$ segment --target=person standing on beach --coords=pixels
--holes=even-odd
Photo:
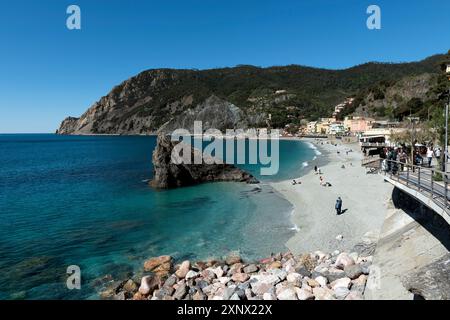
[[[335,207],[337,215],[340,215],[342,211],[342,201],[341,197],[338,197],[338,199],[336,201]]]

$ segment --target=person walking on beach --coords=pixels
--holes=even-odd
[[[342,210],[342,201],[341,197],[337,197],[339,198],[336,200],[335,208],[336,210],[336,214],[339,215],[341,214]]]

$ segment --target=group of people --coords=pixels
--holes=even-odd
[[[395,148],[389,147],[391,148],[384,148],[384,149],[380,157],[389,160],[383,165],[385,166],[384,170],[389,172],[393,172],[394,174],[398,171],[400,165],[400,171],[403,171],[405,164],[411,162],[405,149],[401,147]],[[438,158],[441,156],[441,149],[437,148],[433,149],[431,145],[426,148],[426,152],[422,153],[420,148],[415,148],[413,155],[413,164],[423,166],[425,161],[429,168],[432,166],[433,157]]]

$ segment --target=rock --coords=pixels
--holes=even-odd
[[[250,276],[245,273],[236,273],[234,274],[233,275],[231,279],[235,282],[244,282],[248,280]]]
[[[333,293],[330,289],[326,288],[319,287],[315,287],[314,289],[313,287],[313,294],[315,298],[315,300],[336,300]]]
[[[333,290],[335,290],[340,287],[349,288],[350,288],[351,283],[351,279],[349,278],[340,278],[342,279],[338,279],[331,283],[330,285]]]
[[[229,286],[223,290],[222,296],[223,300],[229,300],[233,295],[236,291],[236,286]]]
[[[114,294],[113,300],[126,300],[127,296],[125,292],[123,291],[120,292],[115,295]]]
[[[328,280],[326,280],[328,279],[322,276],[320,276],[313,279],[322,287],[327,287]]]
[[[336,235],[336,240],[341,241],[342,241],[344,237],[342,236],[344,235],[338,235],[337,237]]]
[[[141,280],[141,284],[139,288],[139,292],[143,295],[147,295],[149,294],[159,286],[160,282],[160,278],[157,276],[150,275],[148,276],[144,276]]]
[[[172,262],[172,257],[165,255],[166,256],[161,256],[153,258],[150,259],[144,262],[144,270],[147,271],[153,271],[159,267],[168,263],[171,264]]]
[[[205,294],[200,290],[198,290],[193,296],[193,300],[206,300],[207,298]]]
[[[308,285],[313,288],[318,287],[320,287],[320,283],[313,279],[308,279],[307,282]]]
[[[299,266],[303,265],[307,270],[311,272],[316,267],[317,263],[314,257],[313,257],[309,254],[302,254],[304,255],[300,256],[298,266]],[[300,273],[299,271],[296,272]]]
[[[345,272],[343,270],[335,269],[330,269],[329,271],[324,274],[324,275],[328,280],[329,283],[333,282],[338,279],[345,278],[346,276]]]
[[[175,275],[179,278],[185,278],[190,269],[191,265],[189,260],[185,260],[187,261],[183,261],[178,269],[175,273]]]
[[[222,284],[226,285],[231,279],[230,277],[220,277],[222,278],[218,278],[218,281]]]
[[[149,183],[152,187],[160,189],[167,189],[193,185],[206,182],[225,181],[234,181],[252,183],[258,183],[258,181],[250,174],[241,169],[234,166],[235,165],[225,163],[221,164],[213,157],[203,155],[201,151],[185,144],[184,148],[190,151],[191,159],[202,158],[202,164],[192,164],[184,163],[181,155],[177,152],[172,152],[175,146],[181,150],[183,146],[176,146],[185,142],[171,141],[170,135],[159,134],[157,139],[156,146],[153,152],[152,160],[153,164],[153,180]],[[228,264],[233,264],[237,262],[227,263]]]
[[[347,288],[343,287],[337,287],[334,291],[334,296],[339,300],[344,300],[350,292],[351,291]]]
[[[277,294],[277,298],[280,300],[298,300],[296,291],[292,288],[288,287],[286,288],[284,288],[281,292]]]
[[[239,293],[234,293],[230,298],[229,300],[241,300],[239,295],[237,294]]]
[[[299,300],[310,300],[314,299],[314,295],[309,291],[304,289],[299,288],[295,288],[296,293]]]
[[[269,273],[276,276],[281,280],[279,281],[283,281],[285,280],[287,275],[286,271],[285,271],[281,269],[271,269],[270,268]]]
[[[224,271],[223,271],[222,267],[218,266],[218,267],[211,269],[210,269],[216,276],[218,278],[222,277],[224,275]]]
[[[174,292],[176,290],[172,287],[162,287],[162,288],[153,292],[153,296],[155,296],[162,300],[163,299],[167,296],[171,296]]]
[[[140,292],[136,292],[133,297],[132,299],[135,300],[144,300],[146,299],[144,295],[143,296]]]
[[[240,253],[235,252],[231,252],[226,258],[225,260],[226,264],[230,266],[241,262],[241,258],[239,254]]]
[[[311,277],[311,273],[304,265],[300,265],[300,266],[295,267],[295,272],[303,276],[304,277]]]
[[[320,262],[322,262],[327,256],[327,254],[326,254],[321,251],[317,251],[315,252],[314,252],[316,259]]]
[[[446,300],[450,299],[450,253],[447,253],[446,255],[432,263],[420,268],[416,271],[403,277],[401,281],[405,288],[417,296],[421,297],[426,300]]]
[[[263,300],[277,300],[276,296],[271,292],[267,292],[263,294]]]
[[[182,300],[185,296],[187,293],[187,287],[185,283],[181,283],[177,288],[174,294],[173,293],[173,298],[176,300]]]
[[[278,269],[282,267],[282,265],[280,261],[275,261],[273,262],[269,265],[267,269]]]
[[[289,273],[286,278],[287,282],[299,287],[301,286],[302,278],[302,276],[300,274],[296,273]]]
[[[335,266],[338,268],[343,269],[348,266],[355,264],[355,261],[346,253],[342,253],[338,255],[336,259]]]
[[[251,264],[247,266],[243,269],[244,273],[250,274],[251,273],[257,272],[258,271],[258,267],[254,264]]]
[[[168,277],[166,281],[164,282],[163,286],[167,287],[171,287],[176,284],[177,280],[177,277],[174,275],[170,275],[172,276]]]
[[[352,264],[354,265],[351,265],[344,267],[344,271],[347,277],[353,280],[354,279],[358,278],[359,276],[363,274],[363,272],[360,266],[361,265]]]
[[[233,264],[230,268],[228,272],[229,275],[233,275],[235,273],[241,273],[243,268],[243,264],[241,263],[236,263],[234,264]]]
[[[195,278],[199,276],[199,273],[192,270],[191,270],[186,274],[185,279],[187,280]]]
[[[271,275],[255,275],[250,277],[252,291],[257,295],[262,295],[266,292],[267,292],[274,286],[278,283],[280,282],[280,280],[277,276]]]
[[[344,300],[364,300],[364,298],[362,294],[358,292],[353,291],[352,289],[347,296],[346,296]]]
[[[131,279],[129,279],[123,286],[123,290],[127,292],[134,293],[138,290],[138,285]]]

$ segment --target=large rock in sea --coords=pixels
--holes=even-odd
[[[230,164],[212,164],[211,157],[207,157],[203,156],[202,164],[194,164],[178,163],[181,161],[173,161],[175,157],[182,157],[175,152],[172,156],[172,151],[177,144],[183,142],[172,141],[169,135],[159,134],[157,140],[157,144],[153,154],[154,177],[150,184],[153,188],[164,189],[174,188],[198,184],[206,182],[229,181],[252,183],[260,182],[250,174]],[[190,147],[192,159],[202,151]]]

